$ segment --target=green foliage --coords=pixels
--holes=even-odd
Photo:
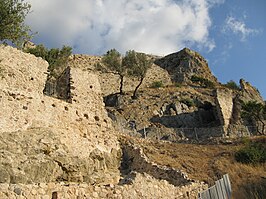
[[[116,72],[120,75],[125,75],[126,71],[126,69],[124,65],[122,63],[122,57],[120,53],[115,49],[110,49],[112,50],[107,51],[107,53],[103,55],[102,61],[110,70]]]
[[[262,124],[262,128],[260,132],[260,134],[264,134],[265,125],[266,115],[266,104],[259,103],[256,101],[249,101],[245,103],[243,101],[242,105],[242,109],[241,116],[249,120],[254,120],[260,122]]]
[[[150,68],[152,64],[152,62],[144,53],[140,53],[133,51],[135,50],[129,50],[131,51],[127,51],[125,56],[123,60],[123,65],[125,65],[127,67],[128,71],[127,71],[129,76],[131,76],[139,78],[144,78],[147,72],[148,68]]]
[[[102,59],[102,63],[111,71],[119,75],[120,77],[120,94],[122,94],[123,81],[124,77],[128,75],[129,76],[135,77],[140,79],[140,83],[137,86],[133,94],[133,99],[134,97],[135,99],[137,90],[141,84],[145,76],[148,69],[152,64],[152,61],[143,53],[138,53],[133,50],[127,51],[125,56],[123,58],[121,55],[116,49],[111,49],[105,54],[104,55]],[[104,69],[100,66],[96,66],[99,70],[100,70]]]
[[[254,117],[258,119],[262,117],[265,117],[266,111],[265,113],[266,108],[264,104],[260,103],[259,103],[256,101],[249,101],[245,103],[242,103],[242,114],[241,112],[242,117],[246,117],[249,118]]]
[[[48,50],[43,44],[39,44],[41,45],[38,45],[34,48],[29,48],[25,50],[27,52],[36,56],[36,57],[40,57],[46,60],[47,54],[48,54]]]
[[[25,4],[23,0],[1,0],[0,3],[0,41],[10,41],[18,47],[22,47],[23,42],[30,39],[31,37],[29,33],[30,32],[30,28],[26,25],[24,23],[26,15],[30,12],[30,8],[31,8],[30,4],[26,3]]]
[[[235,157],[236,161],[247,164],[255,164],[262,163],[266,162],[266,148],[262,143],[250,142],[246,142],[245,146],[241,149],[235,153]]]
[[[191,81],[194,83],[198,83],[202,86],[208,88],[214,88],[214,83],[211,81],[205,78],[194,75],[191,77]]]
[[[184,98],[180,100],[180,102],[185,104],[189,107],[191,107],[195,105],[194,101],[192,99],[188,98]]]
[[[44,45],[40,44],[33,48],[26,49],[26,52],[30,53],[36,56],[36,57],[40,57],[47,61],[49,64],[48,71],[49,69],[50,75],[57,78],[60,73],[61,72],[66,68],[68,60],[68,58],[72,53],[72,48],[68,46],[63,46],[62,49],[54,48],[50,49],[50,50],[45,47]],[[58,71],[59,69],[59,73]]]
[[[132,98],[135,99],[137,98],[137,91],[138,89],[141,85],[149,68],[152,66],[152,61],[148,56],[143,53],[139,53],[134,51],[135,50],[129,50],[131,51],[127,51],[125,57],[124,57],[122,62],[127,68],[127,74],[130,76],[135,77],[140,79],[140,81],[139,83],[134,90]]]
[[[103,64],[110,70],[115,73],[119,75],[120,77],[120,94],[123,94],[123,81],[125,74],[126,76],[127,69],[125,65],[124,65],[122,61],[122,57],[120,53],[115,49],[110,49],[112,50],[107,51],[106,55],[105,53],[102,59]]]
[[[159,88],[164,86],[162,81],[155,81],[151,84],[151,88]]]
[[[231,80],[225,84],[224,85],[225,87],[235,90],[239,90],[239,88],[240,90],[239,85],[235,84],[237,83],[232,80]]]

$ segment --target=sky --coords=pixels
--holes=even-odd
[[[265,84],[266,68],[266,1],[260,0],[140,0],[27,0],[32,6],[32,12],[27,16],[26,21],[33,31],[38,33],[32,41],[37,44],[43,44],[50,48],[61,48],[64,44],[72,47],[74,53],[97,55],[102,55],[108,50],[114,48],[124,54],[128,49],[161,56],[176,52],[187,47],[200,53],[208,61],[210,69],[220,82],[225,83],[232,80],[238,83],[240,78],[244,78],[259,90],[264,99],[266,99],[266,88]]]

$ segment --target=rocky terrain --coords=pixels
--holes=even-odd
[[[0,100],[2,109],[0,116],[0,198],[49,198],[53,197],[70,198],[80,197],[105,198],[110,198],[110,193],[115,198],[135,198],[144,197],[151,198],[153,194],[166,198],[196,196],[198,191],[202,190],[206,185],[190,179],[181,171],[166,167],[162,167],[149,161],[140,149],[132,144],[125,148],[118,142],[119,132],[115,131],[104,107],[100,83],[96,74],[78,67],[67,68],[55,85],[46,85],[47,73],[48,63],[42,59],[7,46],[0,46],[1,69],[0,90]],[[134,159],[133,154],[138,156],[132,165],[127,165],[125,174],[123,164],[126,152],[129,158]],[[57,98],[47,96],[43,93],[45,86],[48,93],[52,91]],[[143,168],[135,168],[135,165],[143,165]],[[128,185],[127,178],[133,178]],[[149,186],[150,192],[142,185]],[[137,149],[138,153],[129,151]],[[64,96],[71,100],[63,100]],[[162,190],[167,189],[167,194]]]
[[[155,137],[159,139],[169,139],[173,141],[189,138],[204,139],[214,137],[236,137],[240,135],[247,135],[256,133],[254,128],[255,124],[244,120],[240,117],[241,107],[240,103],[252,100],[263,103],[263,99],[255,88],[243,79],[240,80],[240,87],[238,90],[229,88],[219,83],[217,79],[211,72],[205,59],[198,53],[187,48],[164,57],[153,57],[154,63],[148,71],[140,90],[138,100],[131,99],[132,92],[138,83],[137,79],[129,78],[125,78],[124,85],[125,95],[116,94],[119,90],[119,76],[111,73],[97,70],[97,63],[101,63],[101,57],[92,56],[76,55],[72,56],[70,60],[70,66],[92,71],[99,75],[99,79],[103,93],[105,105],[109,115],[114,122],[114,125],[121,131],[128,132],[137,136],[144,136],[144,132],[149,137]],[[160,88],[153,88],[153,82],[161,82]],[[248,130],[245,126],[251,126]],[[197,79],[193,82],[193,77]],[[132,130],[132,123],[134,128]]]
[[[131,99],[132,91],[138,82],[134,78],[125,78],[125,95],[116,94],[119,89],[118,76],[111,73],[106,73],[97,69],[97,63],[101,63],[101,57],[85,55],[71,55],[69,65],[54,83],[47,83],[47,73],[48,63],[42,59],[8,46],[0,45],[0,102],[1,106],[0,119],[0,198],[195,198],[200,191],[207,188],[209,182],[205,177],[198,177],[188,163],[172,151],[172,144],[162,140],[176,142],[190,140],[209,140],[210,138],[237,137],[237,132],[241,131],[241,135],[245,135],[249,129],[243,128],[244,122],[240,117],[240,100],[244,101],[252,99],[263,102],[257,90],[248,83],[241,79],[241,90],[233,90],[225,87],[212,75],[204,58],[194,51],[186,49],[162,58],[155,57],[156,61],[149,70],[136,100]],[[213,87],[206,87],[190,79],[195,75],[213,82]],[[217,175],[212,173],[206,175],[214,181],[223,173],[229,172],[222,168]],[[163,86],[159,88],[151,88],[155,81],[161,81]],[[266,176],[261,167],[257,178]],[[189,144],[183,147],[194,150]],[[171,164],[177,161],[181,164]],[[160,140],[155,142],[151,140]]]

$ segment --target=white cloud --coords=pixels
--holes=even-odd
[[[167,54],[179,50],[188,44],[193,45],[211,50],[215,47],[215,43],[209,36],[209,30],[211,23],[209,12],[210,7],[218,3],[222,3],[224,0],[144,0],[80,0],[28,0],[32,6],[33,12],[27,18],[27,23],[31,26],[33,30],[39,32],[36,38],[46,44],[58,47],[64,44],[74,46],[77,52],[97,54],[101,54],[111,48],[115,48],[122,52],[131,49],[148,53],[159,54]]]
[[[224,32],[233,32],[234,34],[239,36],[241,41],[245,41],[246,40],[248,36],[254,35],[259,33],[259,30],[255,29],[248,28],[244,22],[236,19],[234,17],[230,16],[228,17],[227,17],[225,21],[225,25],[223,29]],[[246,18],[246,16],[243,17]]]

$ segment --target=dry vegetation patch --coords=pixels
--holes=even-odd
[[[154,162],[161,165],[165,165],[179,169],[180,169],[186,172],[190,178],[206,182],[211,185],[223,175],[223,174],[228,173],[232,184],[234,198],[238,199],[251,198],[266,198],[266,164],[253,165],[249,165],[236,162],[234,156],[235,152],[244,146],[243,142],[237,141],[230,145],[220,144],[208,144],[202,145],[196,144],[174,143],[150,141],[146,141],[139,139],[134,139],[130,138],[144,149],[145,154]]]

